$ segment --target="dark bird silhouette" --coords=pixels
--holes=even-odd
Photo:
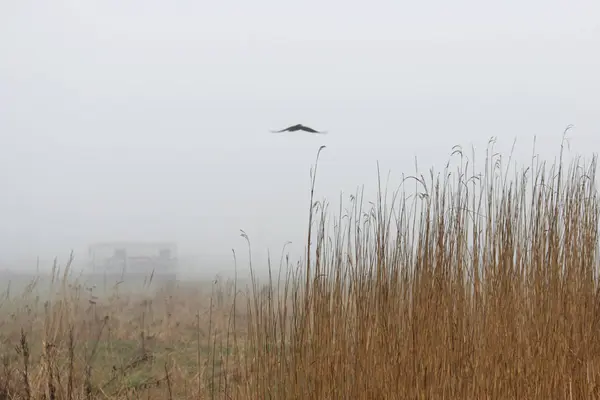
[[[287,128],[277,131],[271,131],[272,133],[293,132],[300,131],[304,131],[312,133],[322,134],[326,134],[328,132],[322,131],[318,131],[313,129],[309,127],[304,126],[301,124],[296,124],[298,125],[291,126]]]

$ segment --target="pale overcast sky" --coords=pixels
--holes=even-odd
[[[334,200],[364,184],[368,195],[374,195],[377,162],[394,177],[413,172],[415,156],[423,168],[442,168],[454,145],[475,146],[481,161],[490,135],[499,137],[497,148],[506,153],[517,138],[517,157],[527,163],[535,134],[539,153],[546,158],[557,156],[562,132],[569,123],[576,126],[569,134],[571,150],[588,156],[600,148],[600,1],[404,1],[392,0],[217,1],[65,0],[49,1],[7,0],[0,3],[0,217],[0,260],[26,256],[66,254],[71,248],[84,249],[89,242],[120,239],[178,240],[182,252],[229,259],[232,248],[245,253],[239,228],[250,234],[257,257],[269,247],[277,258],[287,239],[303,247],[309,189],[309,170],[319,146],[325,144],[316,194]],[[324,137],[299,132],[280,136],[268,132],[298,123],[329,131]]]

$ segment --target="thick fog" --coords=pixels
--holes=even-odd
[[[383,175],[391,171],[392,183],[415,171],[415,156],[421,169],[442,169],[454,145],[473,146],[481,163],[489,137],[498,137],[497,151],[508,153],[516,139],[516,161],[529,163],[535,136],[537,153],[546,158],[557,157],[564,128],[575,125],[569,133],[570,152],[591,156],[600,145],[600,3],[593,1],[510,1],[493,3],[470,1],[323,1],[281,2],[270,0],[220,2],[194,1],[63,1],[41,2],[22,0],[0,2],[0,263],[35,268],[35,258],[65,257],[72,248],[84,259],[88,243],[118,240],[176,240],[181,255],[195,255],[204,260],[196,267],[214,270],[232,268],[231,248],[246,260],[247,250],[239,229],[249,234],[259,268],[268,249],[278,259],[284,242],[293,241],[292,256],[299,257],[304,245],[310,186],[309,171],[320,145],[328,146],[321,155],[315,196],[337,202],[341,192],[344,199],[364,184],[366,195],[374,198],[378,161]],[[326,136],[300,132],[277,134],[269,132],[299,123],[329,132]]]

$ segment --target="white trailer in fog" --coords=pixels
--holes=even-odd
[[[88,272],[94,275],[119,275],[123,277],[130,276],[148,276],[152,274],[156,277],[175,279],[177,274],[177,244],[170,242],[104,242],[90,245],[88,249]]]

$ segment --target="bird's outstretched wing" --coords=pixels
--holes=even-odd
[[[300,125],[293,125],[281,130],[275,131],[270,131],[273,133],[280,133],[288,131],[294,131],[302,128],[302,126]]]
[[[321,134],[325,134],[328,132],[324,131],[318,131],[313,129],[309,127],[302,127],[302,130],[312,133]]]
[[[276,130],[272,130],[269,132],[274,133],[282,133],[290,130],[288,129],[290,128],[285,128],[287,129],[278,130],[278,131]]]

